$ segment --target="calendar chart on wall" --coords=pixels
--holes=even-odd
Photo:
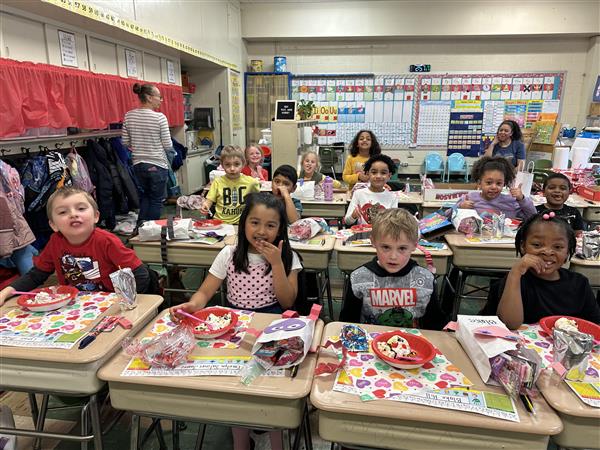
[[[446,147],[449,153],[460,152],[467,156],[478,156],[493,138],[502,120],[515,120],[522,129],[532,129],[539,119],[558,118],[566,72],[534,72],[526,73],[471,74],[467,73],[445,74],[410,74],[292,75],[291,99],[314,102],[312,118],[319,121],[319,144],[349,143],[360,129],[372,129],[383,146],[406,147],[411,144],[432,147]]]
[[[319,144],[323,145],[338,142],[349,143],[360,129],[370,129],[375,133],[381,145],[407,146],[411,143],[413,134],[414,113],[418,76],[412,75],[297,75],[293,76],[291,94],[294,100],[314,101],[313,118],[319,121]]]

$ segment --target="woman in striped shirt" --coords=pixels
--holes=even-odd
[[[122,136],[123,143],[132,150],[133,167],[140,191],[140,209],[138,219],[138,225],[147,220],[159,219],[161,215],[162,203],[165,198],[169,164],[166,153],[172,146],[170,133],[166,116],[162,113],[155,111],[161,106],[162,97],[158,88],[153,85],[135,83],[132,91],[137,94],[140,101],[140,107],[126,113],[123,125]]]

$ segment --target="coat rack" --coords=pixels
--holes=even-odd
[[[13,156],[24,154],[28,154],[31,152],[39,152],[50,151],[52,145],[57,150],[65,150],[84,145],[87,140],[94,139],[116,137],[121,136],[122,131],[119,129],[114,130],[107,130],[76,134],[64,136],[56,136],[32,138],[23,138],[4,140],[0,140],[0,154],[2,157]],[[38,149],[35,149],[36,145]]]

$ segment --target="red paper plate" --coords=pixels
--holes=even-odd
[[[360,225],[355,225],[351,226],[351,231],[356,232],[354,233],[365,232],[369,232],[373,229],[372,228],[370,224],[358,224]]]
[[[217,330],[198,331],[194,328],[199,324],[191,319],[184,318],[183,320],[192,326],[192,332],[196,338],[203,339],[212,339],[224,335],[235,327],[238,321],[238,316],[233,310],[216,307],[209,307],[195,312],[193,315],[205,321],[207,320],[209,315],[213,314],[217,316],[223,316],[228,313],[232,316],[229,325]]]
[[[57,286],[53,286],[35,289],[30,292],[36,293],[41,292],[45,292],[52,295],[59,294],[68,294],[68,297],[53,301],[40,304],[35,304],[35,297],[26,295],[22,295],[17,298],[17,304],[21,307],[34,312],[43,312],[55,310],[67,305],[76,297],[79,292],[78,289],[72,286],[61,285]]]
[[[555,322],[559,319],[563,317],[575,321],[580,332],[592,335],[596,341],[600,341],[600,326],[589,321],[582,319],[574,317],[558,315],[554,316],[549,316],[541,319],[539,323],[543,331],[551,337]]]
[[[159,219],[153,221],[158,225],[162,227],[163,226],[167,226],[167,219]],[[180,219],[175,218],[173,219],[173,223],[175,223]]]
[[[393,367],[401,369],[410,369],[420,367],[434,358],[436,353],[435,347],[423,337],[399,331],[390,331],[379,335],[374,339],[372,340],[371,347],[376,356]],[[387,342],[393,335],[397,335],[403,338],[409,343],[411,350],[417,353],[416,358],[420,359],[416,361],[408,361],[391,358],[385,355],[378,349],[377,344],[379,342]]]
[[[196,228],[203,229],[215,229],[220,227],[223,223],[221,220],[217,219],[205,219],[201,220],[195,220],[192,225]]]

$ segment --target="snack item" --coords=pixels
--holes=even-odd
[[[356,325],[347,324],[343,326],[340,335],[343,347],[350,351],[356,351],[360,352],[364,351],[368,351],[369,346],[366,331],[360,327]]]
[[[366,223],[371,224],[374,218],[381,210],[385,209],[385,207],[379,203],[371,204],[373,203],[365,203],[360,209],[360,213],[363,219]]]
[[[379,351],[389,358],[400,359],[403,357],[416,357],[417,353],[412,350],[407,340],[402,337],[398,335],[392,335],[387,341],[383,342],[377,342],[377,347]]]
[[[565,317],[562,317],[555,322],[554,327],[564,331],[579,331],[578,328],[576,321]]]
[[[230,324],[232,319],[231,314],[229,312],[221,316],[213,314],[209,314],[205,321],[208,324],[201,323],[194,327],[195,332],[216,331],[226,327]]]
[[[145,363],[153,367],[162,367],[173,368],[186,361],[188,356],[196,346],[196,342],[188,326],[179,326],[166,333],[159,335],[149,341],[143,342],[136,339],[125,339],[122,344],[123,350],[130,356],[139,358]]]
[[[69,297],[69,294],[52,294],[45,292],[39,292],[32,299],[28,299],[28,303],[32,304],[41,305],[60,301]]]

